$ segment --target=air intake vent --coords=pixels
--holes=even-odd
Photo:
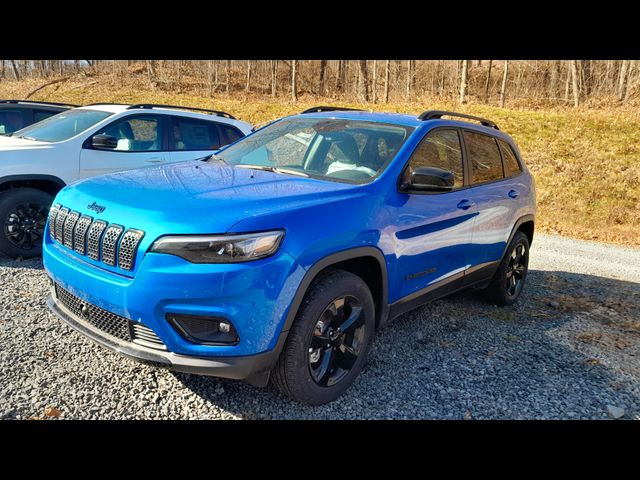
[[[80,216],[80,212],[72,211],[67,216],[64,225],[64,231],[63,235],[64,239],[64,245],[69,248],[73,250],[74,232],[74,228]]]
[[[142,231],[133,229],[129,229],[125,233],[120,244],[119,253],[119,267],[126,270],[130,270],[133,269],[135,257],[138,247],[144,235]]]
[[[60,243],[63,243],[64,223],[69,212],[69,208],[61,208],[58,212],[55,222],[55,231],[54,235],[56,240]]]
[[[115,266],[116,262],[116,251],[117,243],[123,231],[123,226],[112,224],[105,230],[102,243],[102,261],[108,265]]]
[[[89,228],[87,235],[87,256],[92,259],[98,261],[100,257],[100,242],[102,234],[108,224],[104,221],[100,220],[95,220]]]
[[[74,234],[74,250],[82,255],[86,255],[86,235],[89,228],[92,222],[92,217],[83,214],[77,222]]]

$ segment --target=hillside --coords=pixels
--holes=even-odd
[[[224,110],[243,120],[258,124],[320,104],[333,104],[376,110],[419,113],[427,108],[453,109],[490,118],[518,142],[525,160],[536,178],[539,211],[538,230],[575,237],[639,246],[638,233],[640,225],[640,110],[637,106],[588,108],[546,107],[519,107],[515,109],[473,104],[461,107],[452,102],[424,99],[414,103],[366,104],[348,103],[301,94],[297,103],[290,102],[289,97],[281,98],[245,93],[203,95],[193,91],[163,91],[151,89],[142,76],[122,78],[107,75],[87,77],[80,77],[46,87],[33,94],[32,99],[70,102],[85,104],[95,102],[139,103],[143,102],[198,106]],[[23,98],[44,81],[30,79],[19,82],[4,80],[0,84],[0,98]]]

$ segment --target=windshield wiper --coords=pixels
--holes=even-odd
[[[273,172],[274,173],[295,175],[304,177],[308,177],[308,174],[297,170],[279,167],[259,165],[239,164],[235,167],[243,168],[254,169]]]
[[[213,160],[219,161],[225,164],[227,164],[227,162],[220,156],[213,154],[211,154],[207,159],[206,157],[206,161]]]
[[[24,136],[26,135],[20,135],[22,136],[18,136],[15,138],[24,139],[30,140],[32,141],[36,141],[36,139],[32,137]]]

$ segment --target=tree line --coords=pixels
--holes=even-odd
[[[295,102],[301,94],[370,103],[410,101],[421,96],[455,99],[461,103],[473,102],[505,105],[514,100],[541,101],[578,106],[592,99],[612,99],[624,104],[640,96],[640,62],[636,60],[528,60],[524,61],[490,60],[139,60],[1,60],[0,79],[42,78],[46,85],[79,75],[112,74],[117,80],[132,75],[142,76],[150,88],[161,90],[188,90],[206,94],[245,92],[289,98]]]

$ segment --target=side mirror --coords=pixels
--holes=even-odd
[[[410,190],[435,191],[449,191],[453,189],[455,181],[454,172],[435,167],[420,167],[411,172],[409,183],[404,184],[405,188]]]
[[[102,134],[96,134],[91,139],[91,147],[99,149],[113,149],[117,148],[118,140],[114,137],[110,135]]]

